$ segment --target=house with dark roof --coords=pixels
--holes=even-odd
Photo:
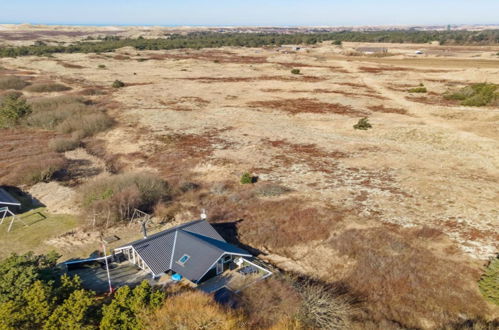
[[[0,208],[6,207],[13,208],[20,208],[21,206],[21,202],[19,201],[10,194],[4,188],[0,187]]]
[[[234,262],[237,258],[251,257],[251,254],[244,250],[226,242],[214,228],[205,220],[196,220],[149,236],[122,246],[114,250],[115,254],[120,253],[131,262],[147,272],[151,273],[153,277],[158,277],[171,272],[179,274],[192,282],[197,284],[207,279],[220,274],[229,268],[230,263]]]

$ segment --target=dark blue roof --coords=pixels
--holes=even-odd
[[[223,254],[231,254],[247,256],[251,256],[248,252],[226,242],[210,224],[204,220],[196,220],[152,235],[144,239],[138,240],[123,246],[121,248],[132,246],[151,270],[155,274],[160,274],[169,270],[179,273],[184,277],[194,282],[198,281],[217,261]],[[177,262],[185,255],[189,255],[188,259],[184,264]]]

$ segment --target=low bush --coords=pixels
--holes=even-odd
[[[115,80],[112,85],[113,88],[121,88],[125,86],[125,83],[119,80]]]
[[[24,88],[25,91],[39,93],[58,92],[71,90],[71,88],[65,85],[60,84],[56,83],[36,83]]]
[[[482,294],[486,299],[499,306],[499,257],[492,260],[486,269],[485,273],[482,276],[479,282],[479,287]]]
[[[249,329],[269,329],[278,325],[283,322],[297,321],[298,320],[301,307],[303,300],[301,296],[289,280],[279,275],[275,275],[265,280],[255,284],[242,291],[240,305],[246,316]],[[296,327],[298,330],[302,327]]]
[[[106,65],[102,64],[99,64],[98,67],[99,69],[103,69],[106,68]]]
[[[353,125],[353,128],[359,130],[367,130],[370,128],[372,128],[372,126],[369,122],[368,118],[366,117],[360,119],[359,120],[357,123],[358,124]]]
[[[87,104],[83,99],[72,96],[58,96],[31,101],[31,105],[33,112],[26,120],[28,125],[45,129],[56,130],[64,134],[79,132],[80,139],[81,138],[93,135],[110,127],[114,123],[105,113],[94,106]]]
[[[461,101],[461,104],[465,106],[476,106],[497,105],[499,101],[499,96],[498,85],[490,83],[478,83],[463,88],[455,92],[445,94],[444,97],[449,100],[454,100]]]
[[[25,164],[17,169],[11,180],[14,182],[21,184],[31,185],[35,184],[39,182],[46,182],[53,178],[54,174],[59,171],[65,168],[67,164],[67,162],[65,158],[56,154],[51,155],[47,155],[44,157],[38,157],[31,160],[29,164]]]
[[[253,183],[253,178],[251,174],[247,172],[246,172],[241,176],[240,183],[243,184],[249,184]]]
[[[425,87],[420,87],[422,86],[418,87],[412,88],[407,91],[410,93],[427,93],[427,88]]]
[[[348,298],[344,295],[338,295],[323,285],[309,281],[299,284],[299,291],[303,301],[300,310],[300,319],[307,329],[348,329],[351,317],[353,313],[352,306]]]
[[[93,181],[88,183],[82,187],[80,192],[81,200],[84,210],[88,216],[92,216],[96,215],[98,221],[97,226],[108,225],[131,217],[134,209],[136,208],[146,212],[151,212],[153,208],[158,202],[170,199],[171,190],[167,182],[160,179],[155,175],[146,173],[129,173],[116,175],[103,180]]]
[[[296,74],[296,75],[300,74],[301,71],[298,69],[292,69],[291,72],[292,74]]]
[[[19,123],[20,120],[32,112],[31,107],[27,104],[26,100],[22,97],[17,96],[17,94],[12,94],[6,96],[2,98],[2,102],[0,104],[0,128],[4,128],[13,126]]]
[[[8,90],[10,91],[7,91],[0,93],[0,104],[2,103],[4,99],[11,97],[14,98],[18,98],[23,96],[23,93],[20,91]]]
[[[64,133],[68,133],[79,132],[81,137],[86,137],[91,136],[97,133],[105,130],[112,126],[113,122],[105,113],[99,112],[93,112],[95,113],[84,114],[86,115],[74,116],[68,118],[59,124],[56,128],[59,132]]]
[[[16,76],[3,76],[5,77],[0,77],[0,90],[5,90],[9,89],[20,90],[26,87],[26,86],[30,84],[24,80],[23,79]]]
[[[68,138],[60,137],[54,139],[50,141],[49,146],[53,151],[59,152],[63,152],[71,150],[73,150],[79,147],[81,143],[79,138]]]

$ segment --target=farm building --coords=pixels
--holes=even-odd
[[[379,47],[358,47],[360,48],[356,48],[356,51],[367,55],[374,54],[383,54],[388,52],[388,50],[387,48]]]
[[[121,254],[129,261],[149,273],[155,278],[170,272],[176,273],[196,284],[200,283],[208,279],[221,274],[235,265],[241,263],[244,257],[252,257],[250,253],[226,242],[206,220],[196,220],[149,236],[122,246],[114,250],[115,254]]]

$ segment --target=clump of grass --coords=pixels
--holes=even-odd
[[[26,87],[26,86],[30,84],[24,80],[23,79],[16,76],[7,76],[3,77],[0,77],[0,90],[5,90],[9,89],[20,90]]]
[[[359,120],[357,123],[358,124],[353,125],[353,128],[359,130],[367,130],[371,128],[372,128],[372,126],[369,122],[368,118],[366,117],[360,119]]]
[[[2,98],[0,105],[0,128],[12,127],[19,123],[20,120],[32,112],[31,107],[29,106],[24,98],[20,97],[16,94],[12,94],[6,96]]]
[[[80,138],[91,136],[97,133],[105,130],[110,127],[113,123],[112,119],[102,112],[95,111],[87,114],[79,114],[76,116],[68,118],[59,124],[56,128],[59,132],[64,133],[68,133],[79,132]]]
[[[24,90],[28,91],[29,92],[41,93],[52,92],[56,92],[67,91],[71,89],[71,88],[65,85],[57,83],[36,83],[25,88]]]
[[[119,80],[115,80],[112,85],[113,88],[121,88],[125,86],[125,83]]]
[[[107,66],[103,64],[99,64],[98,67],[100,69],[105,69],[106,67]]]
[[[39,182],[44,182],[49,181],[53,177],[55,173],[63,169],[67,164],[66,159],[57,155],[58,154],[53,154],[53,156],[47,157],[39,157],[30,161],[30,163],[18,169],[13,178],[13,182],[17,182],[21,184],[33,185]]]
[[[479,282],[479,287],[482,294],[486,299],[499,306],[499,257],[491,261],[487,268],[485,272],[482,276]]]
[[[291,191],[290,189],[278,184],[268,183],[260,186],[255,189],[255,192],[257,196],[266,197],[273,197],[282,195],[287,193]]]
[[[240,183],[243,184],[249,184],[253,183],[253,176],[249,173],[247,172],[243,173],[243,174],[240,179]]]
[[[80,191],[82,205],[87,215],[96,215],[96,221],[95,225],[99,226],[111,224],[131,217],[134,209],[136,208],[146,212],[152,211],[154,206],[159,202],[170,199],[171,189],[167,182],[160,179],[155,175],[147,173],[128,173],[113,176],[103,180],[88,182]]]
[[[298,69],[292,69],[291,72],[292,74],[296,74],[296,75],[300,74],[301,71]]]
[[[499,96],[498,85],[491,83],[478,83],[463,88],[455,92],[445,94],[444,98],[451,100],[456,100],[461,101],[461,104],[465,106],[479,106],[494,105],[498,104],[499,100]]]
[[[69,138],[59,137],[61,138],[57,138],[50,141],[49,146],[53,151],[59,152],[63,152],[73,150],[79,147],[81,143],[79,137],[73,137]]]
[[[57,97],[45,98],[37,100],[31,102],[33,113],[28,117],[26,121],[29,126],[38,127],[51,130],[55,130],[67,134],[79,131],[82,138],[89,136],[106,129],[111,126],[113,122],[105,113],[94,106],[87,104],[84,99],[72,96],[59,96]]]
[[[409,93],[427,93],[427,88],[423,86],[418,86],[420,87],[415,87],[408,90]]]

